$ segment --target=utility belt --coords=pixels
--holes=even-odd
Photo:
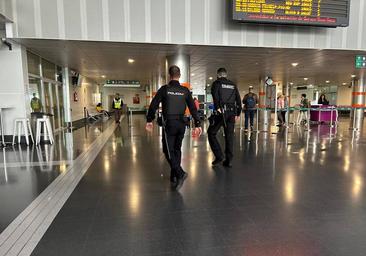
[[[236,113],[237,111],[237,106],[234,104],[224,104],[222,108],[223,108],[223,112],[228,113]]]
[[[188,123],[190,121],[188,117],[186,117],[183,115],[167,115],[163,117],[161,114],[157,119],[157,121],[158,125],[162,127],[164,125],[163,118],[164,118],[165,123],[169,121],[170,120],[177,120],[181,121],[185,123]]]

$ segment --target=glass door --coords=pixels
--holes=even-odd
[[[60,115],[59,106],[58,91],[58,87],[56,84],[52,84],[52,92],[53,106],[54,124],[54,129],[57,130],[60,128]]]
[[[60,123],[60,127],[64,127],[65,121],[64,117],[65,117],[64,103],[63,90],[63,86],[61,84],[57,84],[57,88],[58,94],[57,92],[58,97],[59,115]]]

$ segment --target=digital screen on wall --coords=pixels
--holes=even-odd
[[[242,22],[257,23],[299,25],[315,26],[334,27],[347,27],[349,24],[349,20],[350,0],[233,0],[233,19]]]

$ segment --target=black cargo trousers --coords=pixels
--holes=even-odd
[[[208,138],[210,146],[214,154],[216,159],[223,160],[223,153],[221,147],[217,138],[217,133],[221,127],[224,127],[225,141],[225,160],[229,162],[233,159],[233,151],[235,120],[235,112],[225,113],[225,115],[219,113],[211,116],[210,119],[210,124],[207,132],[208,134]],[[225,122],[223,121],[225,117]]]
[[[163,132],[162,140],[163,150],[165,156],[171,168],[171,179],[175,177],[180,178],[183,176],[184,172],[181,166],[181,152],[182,142],[184,138],[185,133],[186,125],[182,117],[181,119],[170,119],[166,120],[165,128],[165,132]],[[168,149],[169,151],[170,154],[168,154]]]

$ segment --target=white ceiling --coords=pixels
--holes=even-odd
[[[107,79],[118,79],[139,80],[143,83],[149,83],[152,73],[160,72],[164,74],[165,56],[181,53],[189,54],[191,58],[191,72],[196,75],[190,79],[193,87],[200,87],[209,82],[209,76],[215,77],[216,70],[220,67],[226,67],[229,73],[229,78],[237,83],[243,91],[250,85],[258,85],[259,78],[269,74],[277,81],[285,82],[292,82],[296,85],[308,84],[323,85],[327,79],[333,85],[339,85],[350,82],[352,73],[358,75],[360,71],[354,68],[354,57],[358,54],[366,54],[365,52],[333,50],[265,48],[246,48],[242,47],[167,45],[161,44],[143,44],[100,42],[80,41],[39,40],[23,39],[19,41],[32,51],[55,63],[75,69],[85,76],[101,83],[105,80],[100,76],[105,75]],[[136,59],[134,64],[128,64],[128,58]],[[299,63],[298,67],[291,67],[293,62]],[[309,77],[308,82],[304,81],[303,77]]]

